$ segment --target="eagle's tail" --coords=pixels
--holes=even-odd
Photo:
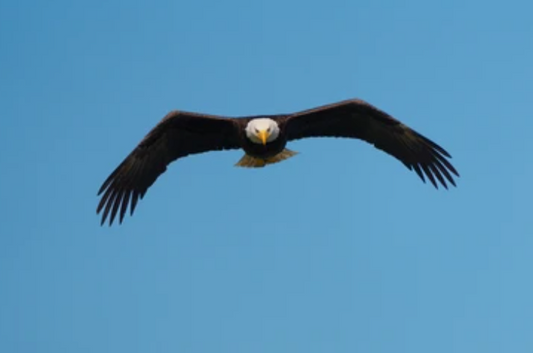
[[[288,149],[285,149],[279,153],[275,156],[264,159],[257,158],[250,156],[246,154],[237,162],[235,166],[253,168],[265,167],[266,165],[273,164],[277,163],[292,157],[299,152],[292,151]]]

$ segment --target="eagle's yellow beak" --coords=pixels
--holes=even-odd
[[[268,137],[270,136],[270,133],[266,130],[263,130],[259,131],[257,135],[258,135],[259,139],[262,141],[263,145],[266,145]]]

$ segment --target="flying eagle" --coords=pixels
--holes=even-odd
[[[297,153],[286,148],[287,142],[304,138],[319,137],[356,138],[367,142],[398,159],[410,170],[414,170],[424,183],[426,176],[437,189],[437,181],[447,188],[446,180],[455,186],[451,172],[458,177],[458,172],[445,157],[451,158],[447,151],[432,141],[367,102],[357,99],[352,99],[291,114],[266,115],[235,118],[179,111],[170,112],[145,136],[137,146],[108,177],[100,188],[98,195],[104,193],[97,207],[97,214],[103,210],[101,225],[108,219],[111,226],[117,214],[121,224],[129,205],[132,216],[139,199],[142,199],[148,189],[173,161],[190,155],[219,150],[243,149],[245,154],[235,165],[243,167],[262,167],[291,158]]]

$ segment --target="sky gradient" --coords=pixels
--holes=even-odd
[[[0,0],[0,352],[102,352],[280,352],[407,352],[412,353],[529,352],[533,351],[533,285],[531,281],[533,234],[531,215],[533,164],[531,160],[533,49],[532,5],[525,1],[328,1],[195,1],[104,1],[96,2]],[[355,97],[367,100],[446,148],[461,175],[456,189],[436,190],[391,157],[360,141],[324,139],[298,141],[287,146],[301,153],[290,160],[259,170],[234,168],[243,151],[218,152],[191,157],[172,164],[120,226],[100,227],[96,193],[105,178],[168,111],[175,109],[235,116],[292,112]]]

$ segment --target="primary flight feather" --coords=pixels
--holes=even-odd
[[[180,111],[171,111],[145,136],[137,146],[108,177],[101,186],[98,195],[103,194],[97,208],[97,214],[103,211],[101,225],[109,218],[110,226],[118,214],[121,224],[129,206],[131,216],[140,198],[141,200],[148,189],[174,160],[194,154],[220,150],[243,149],[245,154],[236,165],[243,167],[262,167],[293,157],[296,153],[286,148],[286,142],[305,138],[321,137],[353,138],[363,140],[398,159],[410,170],[414,170],[423,181],[427,178],[437,189],[440,182],[447,189],[447,182],[455,186],[453,175],[460,176],[447,158],[451,158],[448,152],[437,144],[367,102],[357,99],[352,99],[291,114],[252,116],[238,118],[224,117]]]

